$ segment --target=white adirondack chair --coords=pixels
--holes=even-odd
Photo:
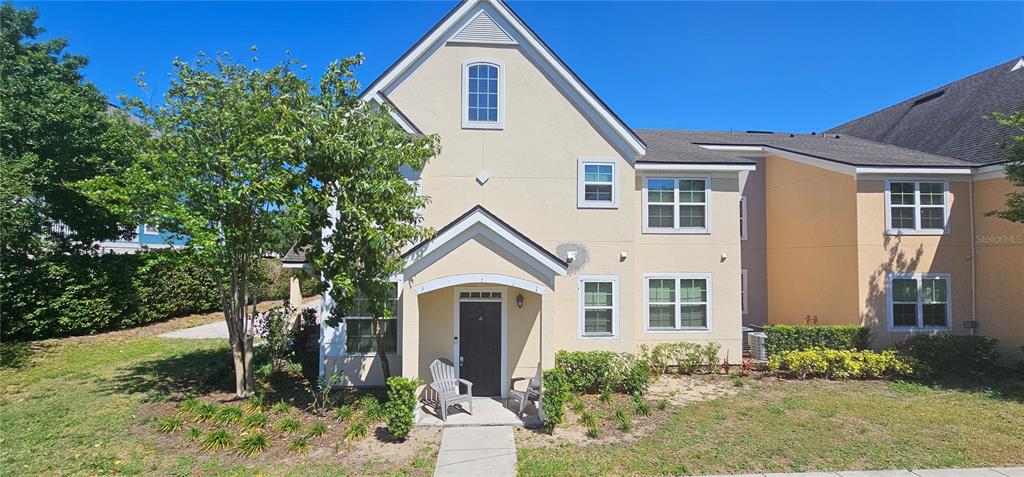
[[[542,369],[539,362],[537,366],[537,371],[534,377],[530,378],[524,377],[515,377],[510,380],[510,387],[505,404],[507,408],[510,399],[516,399],[519,403],[518,417],[522,417],[527,403],[529,401],[537,402],[540,396],[540,391],[542,376]],[[517,390],[515,387],[516,382],[524,380],[529,380],[525,390]]]
[[[469,403],[469,413],[472,414],[472,383],[464,379],[456,378],[453,362],[443,359],[435,359],[429,366],[433,382],[429,386],[437,394],[439,407],[438,412],[442,420],[446,421],[448,413],[448,407],[465,402]],[[460,383],[465,384],[468,390],[464,395],[460,393]]]

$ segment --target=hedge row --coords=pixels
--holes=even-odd
[[[784,376],[802,379],[817,377],[829,379],[872,379],[911,376],[914,372],[914,361],[899,354],[894,350],[886,350],[881,352],[814,348],[803,350],[784,351],[769,357],[767,368],[769,372]]]
[[[769,355],[777,354],[786,351],[794,351],[815,348],[842,350],[855,350],[868,349],[870,344],[870,332],[868,327],[854,325],[820,326],[767,325],[764,330],[767,336],[766,347]]]
[[[4,277],[0,286],[3,299],[3,339],[35,339],[86,334],[132,327],[176,316],[219,309],[220,305],[213,279],[207,270],[194,265],[188,259],[174,260],[181,251],[160,250],[137,254],[73,255],[49,257],[33,261],[29,269]]]

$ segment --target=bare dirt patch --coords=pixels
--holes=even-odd
[[[683,376],[665,375],[651,385],[647,394],[643,399],[649,404],[650,414],[646,416],[634,412],[633,397],[620,394],[612,394],[610,402],[602,402],[599,395],[585,395],[580,397],[586,412],[594,415],[598,437],[587,436],[588,428],[579,412],[581,406],[570,403],[566,413],[566,422],[549,434],[542,430],[516,429],[516,443],[522,447],[543,447],[564,444],[603,444],[632,442],[652,432],[657,425],[669,418],[675,409],[692,403],[710,400],[723,396],[733,395],[739,392],[725,376]],[[621,410],[633,423],[628,431],[621,430],[614,418],[615,410]]]

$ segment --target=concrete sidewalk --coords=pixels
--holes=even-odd
[[[482,427],[453,427],[445,428],[434,472],[434,477],[478,477],[484,475],[488,477],[512,477],[516,475],[517,456],[512,426],[484,426]]]
[[[164,338],[181,339],[228,339],[229,336],[226,322],[222,319],[219,321],[207,324],[184,329],[176,330],[158,335],[158,337]],[[302,308],[319,310],[321,301],[320,297],[315,297],[303,303]]]
[[[702,477],[1024,477],[1024,467],[1008,467],[1004,468],[980,468],[946,469],[891,470],[865,471],[812,472],[802,473],[760,473],[708,476]]]

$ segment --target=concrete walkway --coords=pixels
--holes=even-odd
[[[229,335],[226,322],[222,319],[218,321],[203,325],[172,331],[157,336],[163,338],[182,339],[228,339]],[[321,298],[317,297],[303,303],[302,308],[319,310]]]
[[[980,468],[946,469],[891,470],[869,471],[810,472],[804,473],[762,473],[710,476],[703,477],[1024,477],[1024,467],[1010,467],[1006,468]]]
[[[509,426],[487,426],[483,427],[449,427],[444,429],[440,450],[437,459],[434,477],[478,477],[484,475],[488,477],[512,477],[516,475],[517,454],[514,439],[513,428]]]

